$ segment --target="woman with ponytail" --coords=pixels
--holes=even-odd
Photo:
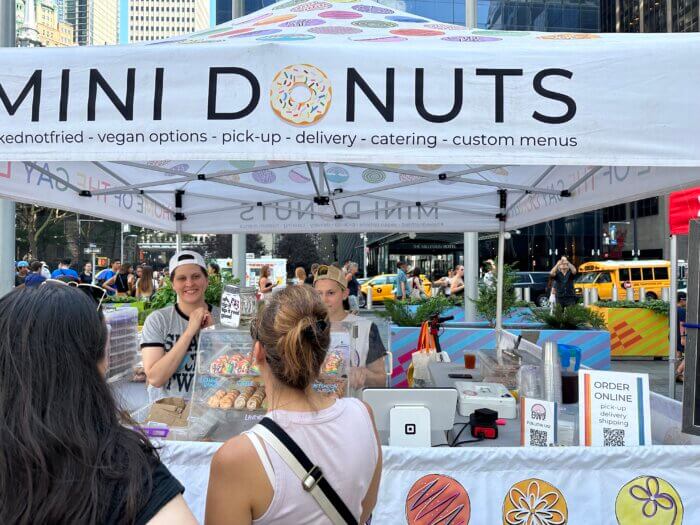
[[[330,341],[331,326],[326,307],[311,287],[294,286],[274,295],[251,325],[254,342],[253,356],[265,384],[269,405],[268,417],[289,435],[323,474],[323,478],[330,484],[358,523],[366,523],[376,503],[381,473],[381,450],[371,411],[367,405],[355,399],[346,398],[340,399],[316,392],[312,387],[320,372]],[[300,480],[281,456],[254,433],[246,433],[230,440],[217,452],[212,462],[207,500],[206,521],[207,525],[288,524],[325,524],[330,522],[324,511],[310,493],[305,491]]]

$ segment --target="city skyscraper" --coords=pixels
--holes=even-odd
[[[128,24],[128,43],[159,40],[179,35],[210,28],[210,0],[128,0],[128,12],[126,20]]]
[[[75,34],[75,42],[79,45],[116,45],[119,40],[119,0],[64,0],[64,7],[65,19],[74,26]]]

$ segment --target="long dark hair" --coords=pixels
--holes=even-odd
[[[119,412],[111,391],[98,367],[105,357],[107,333],[102,316],[85,294],[68,286],[47,284],[34,288],[18,288],[0,299],[0,524],[69,523],[96,524],[116,515],[122,523],[132,523],[150,496],[152,488],[152,472],[157,462],[157,452],[145,437],[121,425]]]

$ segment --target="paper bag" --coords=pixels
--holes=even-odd
[[[176,397],[170,397],[157,400],[151,407],[145,422],[156,422],[168,425],[168,427],[187,427],[190,408],[184,399]]]

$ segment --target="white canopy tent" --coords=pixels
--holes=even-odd
[[[700,102],[695,94],[700,81],[700,34],[567,34],[473,31],[411,15],[368,0],[290,0],[204,32],[152,44],[115,47],[0,50],[0,160],[0,197],[52,206],[142,226],[181,233],[421,231],[501,231],[700,184]]]

